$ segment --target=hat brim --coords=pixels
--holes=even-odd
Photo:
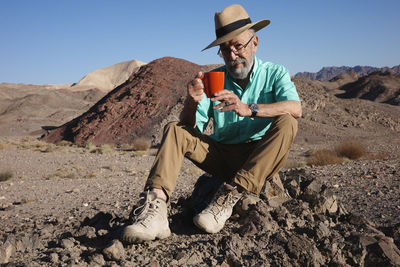
[[[210,48],[221,44],[231,40],[236,37],[236,36],[249,29],[253,29],[256,32],[269,25],[270,24],[270,20],[262,20],[257,22],[248,24],[225,35],[219,38],[218,38],[201,51],[203,51]]]

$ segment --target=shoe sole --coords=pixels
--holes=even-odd
[[[129,228],[128,231],[124,231],[122,235],[122,240],[127,243],[138,243],[146,241],[151,241],[157,239],[164,239],[170,236],[171,234],[171,232],[169,228],[167,229],[166,229],[154,236],[155,235],[149,235],[145,233],[141,233],[129,232]]]
[[[194,217],[193,218],[193,222],[196,226],[197,227],[203,231],[210,234],[214,234],[217,233],[222,230],[225,224],[221,227],[220,228],[210,229],[200,221],[198,215]]]

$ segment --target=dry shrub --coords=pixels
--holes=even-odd
[[[149,140],[145,138],[138,138],[133,141],[133,149],[137,151],[146,151],[150,148],[151,144],[150,140]]]
[[[53,152],[57,150],[57,149],[56,145],[52,144],[48,144],[48,145],[39,149],[39,151],[40,151],[44,153]]]
[[[142,150],[137,150],[139,151],[134,151],[132,155],[132,157],[141,157],[147,155],[147,152]]]
[[[29,150],[27,149],[32,149],[34,147],[33,144],[32,144],[29,142],[22,142],[24,143],[19,144],[18,148],[20,149]]]
[[[89,151],[89,153],[95,153],[97,148],[96,145],[92,144],[94,143],[88,142],[87,144],[86,142],[85,149]]]
[[[13,173],[9,171],[4,171],[6,172],[1,172],[0,175],[0,182],[9,180],[10,179],[13,177]]]
[[[332,150],[325,149],[321,150],[311,150],[306,153],[309,157],[307,161],[307,165],[324,165],[340,163],[351,160],[363,159],[366,160],[387,160],[389,157],[389,153],[383,152],[369,153],[361,142],[354,140],[348,140],[338,145]]]
[[[85,147],[89,152],[90,153],[94,153],[103,154],[110,153],[115,151],[113,146],[109,144],[104,144],[99,147],[91,143],[87,143]]]
[[[41,141],[35,141],[37,142],[33,142],[32,145],[33,148],[38,150],[45,149],[49,144],[45,142]]]
[[[58,141],[57,146],[64,146],[68,147],[73,146],[73,143],[69,141],[63,140],[59,142]]]
[[[335,164],[344,162],[344,159],[340,157],[334,152],[330,150],[326,149],[321,149],[323,150],[318,150],[313,152],[307,160],[307,164],[310,165],[320,166],[324,165]]]
[[[114,147],[112,145],[108,144],[104,144],[102,145],[97,149],[97,153],[104,154],[114,152]]]
[[[366,154],[366,150],[364,145],[358,141],[354,140],[348,140],[336,146],[335,149],[337,156],[342,157],[343,157],[354,160],[359,159],[365,155]]]

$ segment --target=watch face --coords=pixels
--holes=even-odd
[[[258,111],[258,105],[256,104],[251,104],[250,107],[249,107],[252,112],[251,117],[255,117]]]
[[[256,112],[254,113],[258,112],[258,105],[256,104],[252,104],[251,103],[250,108],[253,113]]]

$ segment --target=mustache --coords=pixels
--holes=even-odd
[[[233,67],[234,66],[237,64],[244,64],[248,62],[246,60],[242,58],[238,58],[238,59],[227,62],[229,66]]]

